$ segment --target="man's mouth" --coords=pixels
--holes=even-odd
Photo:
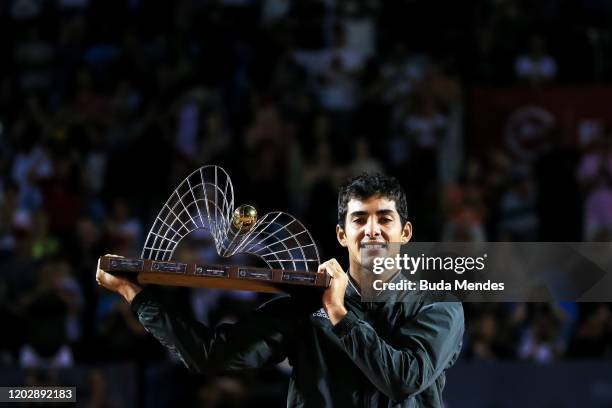
[[[367,243],[362,242],[361,244],[360,242],[360,249],[387,249],[388,245],[386,242],[365,242]]]

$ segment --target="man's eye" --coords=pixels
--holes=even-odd
[[[379,221],[384,224],[386,223],[389,223],[393,221],[391,218],[383,218]]]
[[[364,219],[358,218],[359,219],[354,219],[352,222],[355,224],[362,224],[366,221]]]

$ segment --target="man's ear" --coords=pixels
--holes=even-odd
[[[407,221],[403,227],[401,241],[402,245],[405,244],[410,241],[410,240],[412,236],[412,225],[411,223]]]
[[[347,247],[347,243],[346,236],[344,229],[338,224],[337,223],[336,229],[336,233],[338,242],[339,242],[342,247]]]

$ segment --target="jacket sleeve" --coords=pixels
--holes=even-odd
[[[425,304],[414,318],[400,317],[397,322],[395,332],[391,337],[392,345],[379,337],[374,328],[366,322],[357,318],[351,311],[332,329],[343,345],[346,352],[361,370],[378,389],[395,401],[402,401],[425,390],[449,367],[453,364],[460,352],[464,328],[464,318],[461,303],[453,302]]]
[[[288,298],[276,298],[261,306],[249,316],[234,324],[223,324],[211,329],[196,321],[185,319],[161,303],[151,291],[146,288],[132,300],[131,308],[146,330],[171,352],[177,356],[191,372],[212,374],[223,372],[257,368],[269,364],[280,362],[285,359],[294,323],[286,317]]]

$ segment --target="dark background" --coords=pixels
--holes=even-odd
[[[612,231],[612,36],[612,5],[604,0],[532,1],[504,0],[452,1],[179,0],[171,2],[134,0],[8,0],[0,2],[0,318],[0,384],[77,384],[79,403],[94,406],[166,406],[172,402],[201,406],[285,406],[287,367],[220,378],[192,377],[139,326],[125,302],[94,284],[96,258],[104,253],[138,256],[152,219],[180,180],[203,164],[220,164],[232,175],[238,203],[253,203],[261,214],[273,210],[291,211],[312,231],[324,258],[347,259],[335,239],[337,187],[349,176],[376,170],[398,177],[407,191],[415,240],[562,241],[609,241]],[[610,304],[467,304],[464,352],[458,367],[449,371],[448,406],[505,406],[514,393],[534,406],[574,406],[570,399],[558,400],[559,384],[579,384],[573,392],[585,406],[611,406],[610,374],[612,366],[612,318]],[[236,318],[265,299],[257,294],[167,288],[162,295],[186,313],[211,325]],[[212,247],[203,237],[185,242],[177,259],[210,259]],[[497,378],[478,401],[473,399],[481,378]]]

